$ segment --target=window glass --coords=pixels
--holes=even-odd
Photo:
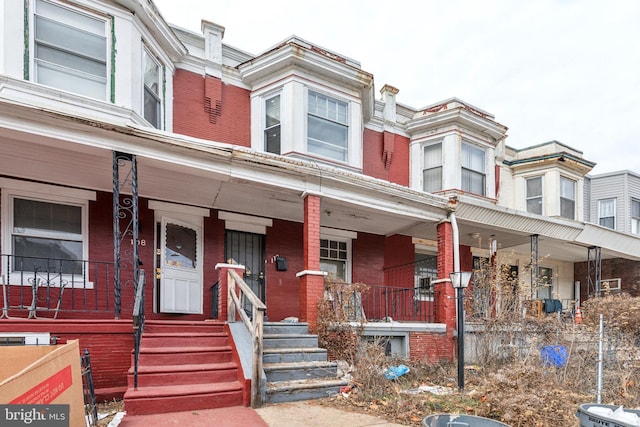
[[[467,143],[462,142],[462,190],[475,194],[481,195],[485,195],[486,187],[485,162],[485,152],[479,148]]]
[[[197,233],[194,229],[171,223],[166,223],[165,260],[165,264],[170,266],[191,269],[197,268],[196,250],[197,244]]]
[[[538,267],[537,288],[537,299],[551,299],[553,295],[553,269],[544,267]]]
[[[565,218],[571,219],[575,219],[575,181],[569,179],[561,176],[560,181],[560,215]]]
[[[419,253],[415,253],[415,267],[414,276],[416,295],[421,299],[433,299],[433,290],[432,280],[437,279],[437,256]]]
[[[526,180],[526,206],[527,212],[538,214],[542,215],[542,177],[534,177]]]
[[[348,247],[347,242],[327,239],[320,239],[320,269],[325,272],[334,279],[346,281],[347,277]]]
[[[266,100],[265,105],[265,151],[276,154],[281,154],[281,136],[280,113],[280,95],[277,95]]]
[[[615,199],[611,199],[601,200],[598,201],[598,210],[599,224],[603,226],[608,228],[615,229]]]
[[[632,233],[636,234],[640,234],[640,201],[636,200],[632,200],[631,202],[632,208],[632,212],[631,229]]]
[[[423,181],[423,190],[426,192],[434,192],[442,190],[442,144],[440,143],[429,145],[424,147],[424,158]]]
[[[159,63],[144,49],[144,116],[146,120],[156,128],[160,128],[161,122],[161,100],[160,96],[161,74],[161,69]]]
[[[82,269],[83,248],[82,229],[82,208],[78,206],[60,204],[24,199],[15,197],[13,203],[12,252],[14,256],[13,271],[52,271],[52,265],[58,266],[60,273],[71,273],[78,274]],[[70,262],[59,262],[63,260]]]
[[[84,95],[100,99],[106,99],[107,73],[107,42],[105,34],[105,21],[50,3],[40,0],[36,4],[36,12],[34,25],[35,51],[35,73],[37,82]]]
[[[347,161],[348,149],[348,130],[347,103],[330,98],[309,90],[308,97],[308,115],[307,130],[308,134],[307,147],[308,152],[340,161]]]

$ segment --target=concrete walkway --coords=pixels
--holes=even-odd
[[[391,423],[383,419],[370,415],[362,414],[339,409],[325,405],[321,405],[313,401],[302,401],[269,405],[258,409],[256,411],[269,427],[371,427],[404,427],[400,424]]]
[[[148,415],[126,416],[116,425],[120,427],[169,427],[173,426],[188,427],[309,427],[403,427],[403,425],[391,423],[374,416],[347,411],[319,404],[313,401],[295,402],[269,405],[255,410],[245,407],[235,407]]]

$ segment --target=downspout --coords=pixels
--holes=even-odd
[[[450,212],[449,217],[452,227],[453,246],[454,266],[454,272],[460,272],[460,264],[459,241],[459,231],[456,219],[454,212]]]

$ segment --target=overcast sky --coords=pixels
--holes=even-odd
[[[166,22],[199,32],[201,18],[225,26],[224,43],[256,55],[263,52],[292,34],[361,63],[362,69],[374,75],[376,98],[384,83],[399,88],[398,102],[417,109],[455,96],[494,115],[496,120],[509,128],[507,144],[517,149],[556,140],[583,152],[586,159],[597,163],[592,174],[628,169],[640,174],[640,0],[498,0],[494,1],[468,0],[339,0],[312,1],[298,0],[154,0]]]

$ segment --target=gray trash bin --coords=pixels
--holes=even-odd
[[[580,427],[604,426],[629,427],[637,426],[639,424],[633,423],[629,423],[596,413],[590,411],[591,408],[597,407],[614,411],[620,407],[620,405],[592,404],[581,404],[578,409],[575,415],[578,418]],[[636,415],[640,417],[640,410],[636,409],[629,409],[623,408],[624,411]]]
[[[422,423],[424,427],[510,427],[510,426],[501,422],[486,418],[477,416],[457,414],[434,414],[425,418]]]

